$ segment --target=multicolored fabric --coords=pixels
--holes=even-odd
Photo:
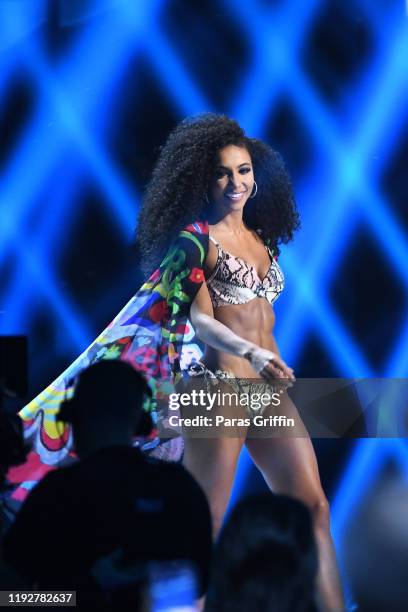
[[[182,376],[182,371],[190,363],[202,357],[203,349],[198,342],[188,317],[191,304],[204,281],[203,264],[208,251],[208,223],[198,221],[185,227],[179,234],[160,265],[110,324],[82,354],[50,385],[19,412],[24,424],[26,437],[33,439],[33,448],[39,455],[42,462],[50,465],[61,464],[68,455],[72,445],[70,427],[55,419],[60,403],[78,373],[92,363],[101,359],[121,359],[129,362],[145,376],[153,392],[153,400],[146,400],[145,408],[150,410],[156,418],[160,403],[167,404],[166,399]]]
[[[213,237],[209,236],[210,240],[217,246],[218,255],[215,267],[211,275],[206,281],[213,306],[218,307],[226,305],[244,304],[257,297],[265,297],[271,305],[283,290],[284,284],[284,276],[270,248],[265,244],[271,260],[270,266],[264,278],[261,280],[254,267],[243,259],[225,251]]]

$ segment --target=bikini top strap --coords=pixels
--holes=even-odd
[[[257,229],[256,232],[262,240],[263,244],[264,244],[265,248],[270,256],[272,261],[274,258],[274,249],[271,249],[269,245],[263,238],[262,234],[263,234],[262,230],[261,229]]]
[[[209,234],[209,239],[217,246],[219,246],[219,243],[210,235]]]
[[[270,246],[265,243],[265,246],[272,260],[274,259],[274,250],[269,247]]]

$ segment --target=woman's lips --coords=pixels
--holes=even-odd
[[[225,194],[225,198],[226,197],[232,201],[238,201],[242,199],[246,192],[244,191],[245,192],[227,193]]]

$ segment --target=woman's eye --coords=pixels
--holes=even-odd
[[[221,170],[216,171],[214,175],[216,180],[219,180],[223,178],[227,175],[229,176],[231,174],[225,170],[219,169]],[[239,169],[239,173],[242,174],[246,174],[250,172],[251,170],[251,168],[250,167],[247,167]]]

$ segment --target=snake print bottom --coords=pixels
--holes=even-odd
[[[220,382],[224,382],[240,397],[244,396],[248,399],[247,404],[244,404],[245,410],[248,416],[252,417],[263,414],[269,403],[259,401],[260,397],[266,398],[277,392],[277,387],[264,379],[247,378],[237,377],[230,371],[219,369],[213,371],[206,367],[201,361],[193,362],[187,369],[186,372],[188,378],[192,378],[203,379],[205,388],[207,392],[213,392]]]

